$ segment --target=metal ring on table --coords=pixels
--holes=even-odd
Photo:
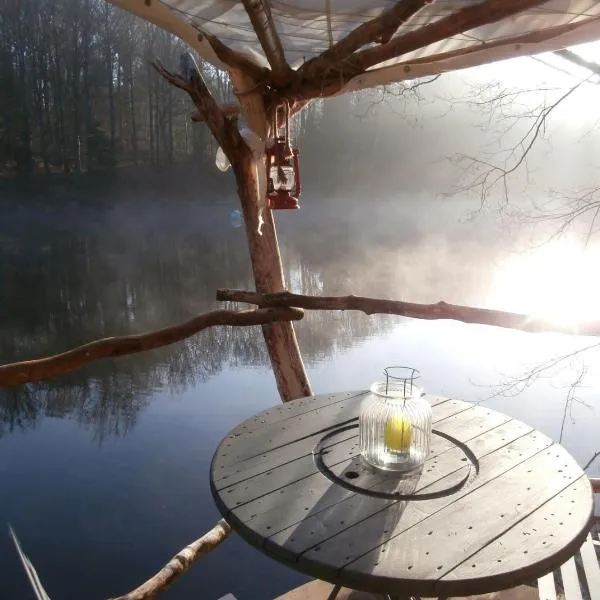
[[[442,497],[453,493],[461,489],[479,473],[479,461],[472,451],[466,444],[443,432],[433,429],[431,434],[444,438],[460,449],[470,463],[470,467],[464,477],[455,484],[441,491],[427,493],[405,494],[398,492],[384,492],[360,487],[341,477],[335,475],[324,462],[323,458],[325,442],[334,436],[344,432],[358,427],[358,417],[356,422],[336,429],[325,434],[316,445],[313,451],[313,456],[317,467],[322,474],[342,487],[360,494],[372,497],[395,500],[423,501]],[[400,479],[403,474],[399,474]],[[383,473],[392,473],[383,471]]]

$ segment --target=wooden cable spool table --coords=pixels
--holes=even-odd
[[[358,414],[366,391],[312,396],[276,406],[241,423],[224,438],[216,450],[211,467],[211,489],[218,508],[234,529],[248,542],[267,555],[299,571],[340,586],[389,595],[450,597],[486,593],[530,582],[561,565],[577,551],[591,527],[594,504],[589,479],[565,449],[537,430],[497,411],[458,400],[426,395],[433,408],[433,435],[430,455],[421,471],[403,476],[373,470],[361,462],[358,446]]]

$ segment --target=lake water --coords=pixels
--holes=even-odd
[[[100,599],[126,592],[148,578],[178,550],[211,527],[220,518],[209,493],[208,475],[211,456],[220,439],[241,420],[279,401],[259,329],[213,328],[174,346],[149,353],[99,362],[65,378],[0,391],[0,528],[12,524],[52,600],[82,597]],[[231,220],[234,197],[212,207],[157,191],[135,200],[116,191],[100,202],[74,197],[58,201],[5,197],[0,203],[0,361],[5,362],[53,353],[99,337],[156,329],[222,305],[214,300],[217,287],[252,288],[244,231]],[[585,296],[568,277],[573,268],[553,263],[527,277],[530,254],[522,255],[523,237],[488,220],[464,221],[467,205],[456,201],[436,202],[422,196],[362,204],[337,197],[276,216],[289,288],[311,294],[357,294],[425,302],[447,301],[499,308],[528,309],[538,290],[567,303]],[[563,362],[530,385],[517,385],[512,394],[500,394],[510,383],[536,365],[594,343],[594,339],[554,334],[531,334],[452,322],[428,322],[385,316],[321,312],[308,314],[295,328],[315,393],[366,388],[387,365],[408,364],[421,370],[427,391],[486,404],[530,423],[558,441],[584,466],[600,448],[599,354],[596,349]],[[308,579],[265,557],[234,535],[182,578],[164,597],[215,599],[230,591],[242,599],[270,599]],[[8,535],[0,535],[0,598],[33,597]],[[570,385],[584,368],[585,375],[573,401],[566,406]],[[588,466],[590,475],[600,475],[600,458]]]

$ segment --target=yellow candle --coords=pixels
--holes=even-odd
[[[384,433],[384,443],[387,448],[394,451],[405,451],[410,449],[412,438],[412,424],[406,419],[402,417],[390,417],[385,424]]]

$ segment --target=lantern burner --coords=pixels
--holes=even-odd
[[[274,118],[273,129],[275,136],[267,145],[265,156],[267,184],[266,197],[267,203],[270,209],[299,209],[298,199],[301,193],[301,189],[299,169],[299,154],[297,148],[291,148],[289,134],[289,108],[286,102],[284,106],[285,112],[285,130],[284,135],[279,135],[277,124],[277,110]]]

